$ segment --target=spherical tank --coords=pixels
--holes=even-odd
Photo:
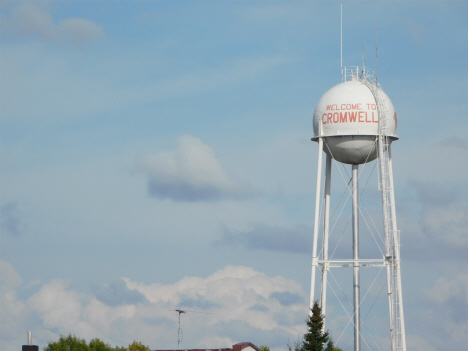
[[[313,141],[317,141],[320,136],[324,141],[324,151],[330,156],[340,162],[348,164],[362,164],[376,159],[378,155],[377,145],[376,141],[379,134],[379,108],[373,93],[366,84],[371,84],[361,80],[354,80],[341,83],[328,90],[320,99],[314,113],[313,125],[314,133]],[[388,136],[389,142],[398,139],[396,135],[397,117],[394,107],[390,99],[381,89],[377,87],[379,100],[383,109],[382,114],[383,122],[383,134]]]

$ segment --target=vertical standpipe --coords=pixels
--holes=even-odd
[[[32,334],[30,330],[27,334],[27,343],[26,345],[22,345],[22,351],[39,351],[39,347],[37,345],[33,345],[32,342]]]
[[[359,255],[359,204],[358,181],[358,165],[354,164],[352,167],[352,212],[353,234],[353,290],[354,312],[354,351],[361,351],[360,313],[360,278]]]

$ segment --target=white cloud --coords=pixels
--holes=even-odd
[[[34,330],[35,340],[42,349],[48,341],[58,339],[59,335],[72,333],[87,340],[97,337],[114,345],[126,345],[134,340],[141,341],[154,349],[173,348],[177,331],[177,313],[172,310],[179,308],[186,309],[191,301],[193,309],[211,314],[186,313],[182,317],[185,345],[192,347],[228,347],[247,338],[254,343],[264,343],[276,348],[285,349],[288,339],[294,339],[305,330],[304,320],[306,316],[305,295],[299,283],[281,276],[270,277],[249,267],[237,266],[227,266],[205,278],[195,277],[186,277],[172,284],[143,284],[124,278],[127,288],[143,294],[147,298],[144,302],[117,306],[109,306],[99,301],[92,295],[77,292],[63,281],[54,280],[43,285],[41,289],[24,302],[14,293],[21,283],[18,275],[8,262],[1,262],[2,278],[2,293],[0,297],[2,312],[8,312],[8,325],[1,325],[2,333],[0,348],[6,351],[15,350],[18,346],[18,338],[5,339],[4,334],[9,331],[16,335],[18,330]],[[209,302],[202,311],[196,301]]]
[[[1,340],[10,341],[14,341],[18,333],[16,326],[23,320],[26,313],[26,306],[24,302],[18,300],[16,290],[21,283],[21,279],[19,275],[10,263],[0,260],[0,308],[2,315],[0,319],[0,349],[4,349],[1,346]]]
[[[78,293],[69,289],[67,285],[63,282],[58,280],[54,280],[42,287],[39,292],[32,296],[28,302],[28,306],[39,314],[43,321],[45,327],[50,328],[58,328],[60,333],[67,334],[75,329],[77,334],[87,333],[89,331],[82,319],[83,303],[82,301],[83,297]]]
[[[106,305],[92,297],[89,303],[83,313],[83,317],[89,324],[93,326],[93,336],[89,336],[89,338],[98,336],[99,335],[109,335],[113,329],[113,325],[120,320],[128,321],[136,314],[136,305],[127,305],[114,307]]]
[[[187,135],[179,137],[177,150],[173,152],[162,152],[154,156],[146,156],[139,161],[138,168],[148,174],[148,191],[151,196],[162,198],[169,198],[178,201],[210,201],[225,198],[241,198],[249,195],[249,190],[230,177],[223,169],[217,160],[213,150],[197,138]]]
[[[294,337],[298,332],[303,330],[303,320],[307,314],[304,302],[305,297],[301,287],[297,282],[281,277],[269,277],[248,267],[228,266],[216,272],[206,278],[188,277],[182,279],[174,284],[166,285],[155,284],[149,285],[141,284],[125,279],[128,288],[137,290],[144,295],[153,305],[160,306],[161,310],[188,307],[180,304],[190,302],[192,306],[197,307],[209,306],[207,310],[201,311],[213,313],[202,317],[203,325],[199,325],[192,319],[190,326],[196,329],[201,336],[206,337],[206,324],[218,330],[218,335],[232,335],[226,330],[219,330],[221,325],[229,326],[234,324],[265,331],[281,331]],[[299,325],[283,325],[276,315],[290,316],[292,320],[300,320]],[[288,298],[287,303],[281,303],[275,295]],[[285,348],[287,340],[281,345]],[[232,342],[236,341],[231,336]],[[304,318],[297,318],[298,315]]]
[[[1,16],[0,27],[3,32],[13,37],[34,38],[50,42],[65,42],[70,41],[74,44],[81,45],[89,41],[103,39],[105,35],[102,27],[89,20],[81,18],[71,18],[60,20],[57,25],[54,21],[52,15],[45,9],[35,4],[23,4],[13,8],[11,18]]]
[[[25,4],[19,6],[13,10],[13,14],[11,22],[11,29],[21,35],[38,37],[44,40],[51,41],[57,40],[58,36],[51,15],[45,10],[34,4]]]

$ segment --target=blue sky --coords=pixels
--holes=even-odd
[[[317,145],[311,141],[313,111],[322,94],[340,81],[340,3],[332,1],[96,1],[4,1],[0,2],[0,206],[1,234],[0,257],[0,349],[10,351],[24,343],[29,329],[41,348],[61,334],[73,333],[88,340],[96,336],[119,347],[138,339],[155,350],[177,347],[177,313],[168,311],[178,307],[213,313],[183,315],[184,348],[222,348],[244,340],[282,350],[304,332],[309,286],[317,153]],[[468,3],[461,1],[431,1],[343,2],[343,65],[361,65],[364,42],[366,66],[375,67],[376,24],[379,28],[379,81],[398,111],[398,140],[393,147],[397,215],[402,234],[403,288],[408,345],[415,351],[462,349],[468,341],[468,181],[467,95]],[[386,304],[378,286],[367,303],[377,302],[365,325],[384,350],[388,350]],[[371,179],[364,200],[377,221],[381,213],[373,162],[364,168]],[[331,296],[329,326],[336,341],[347,321]],[[340,197],[343,183],[339,172],[334,172],[335,199]],[[347,350],[349,327],[337,345]],[[345,226],[350,207],[336,227]],[[365,254],[372,251],[363,244]]]

